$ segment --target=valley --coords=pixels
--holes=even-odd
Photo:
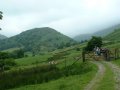
[[[56,42],[54,41],[46,42],[49,39],[53,40],[55,39],[51,36],[51,34],[49,38],[44,39],[44,36],[42,36],[41,35],[39,40],[39,38],[33,38],[38,35],[38,30],[36,31],[37,33],[32,35],[33,31],[29,33],[29,35],[27,31],[17,36],[9,38],[4,40],[0,45],[5,45],[5,42],[8,41],[10,42],[14,40],[18,40],[20,44],[14,42],[15,47],[13,47],[7,48],[2,50],[2,46],[1,48],[2,52],[5,52],[12,53],[23,49],[24,50],[24,55],[27,55],[20,58],[16,58],[15,56],[14,61],[16,65],[9,68],[11,69],[6,70],[0,74],[0,80],[1,78],[0,85],[0,89],[3,90],[7,90],[5,89],[12,90],[63,90],[113,90],[119,90],[119,79],[115,79],[120,77],[119,76],[120,63],[119,59],[115,60],[114,59],[109,62],[104,60],[105,59],[100,58],[99,61],[96,61],[92,58],[88,57],[86,61],[87,62],[83,62],[82,56],[83,48],[87,46],[85,45],[89,42],[79,43],[70,38],[63,35],[62,36],[58,34],[59,35],[55,36],[60,38],[60,42],[58,38]],[[118,33],[120,30],[118,29],[113,32],[107,36],[103,37],[106,39],[104,39],[102,47],[107,48],[112,51],[114,48],[120,48],[119,36],[120,34]],[[34,41],[37,42],[41,42],[42,38],[48,45],[52,44],[53,44],[50,48],[54,48],[52,51],[48,51],[50,47],[46,46],[43,50],[38,51],[36,51],[33,55],[34,49],[32,47],[39,49],[40,48],[34,45]],[[31,47],[29,47],[29,50],[25,50],[28,45],[28,44],[27,41],[33,39],[31,43]],[[53,42],[58,44],[59,45],[63,44],[61,48],[57,47],[55,49],[54,46]],[[27,37],[27,33],[29,36],[31,33],[31,38]],[[22,38],[24,41],[25,39],[28,40],[22,43]],[[115,38],[110,39],[113,34],[112,38],[115,34]],[[48,36],[45,31],[44,35]],[[38,46],[43,45],[39,43],[38,43]],[[26,43],[27,46],[22,46]],[[18,46],[21,44],[22,48]],[[42,53],[42,51],[46,51],[47,52]],[[66,44],[69,43],[68,47]],[[24,34],[26,34],[26,38],[25,36]],[[47,28],[42,28],[45,29]]]
[[[120,0],[0,0],[0,90],[120,90],[120,4]]]

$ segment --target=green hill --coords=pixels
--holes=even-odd
[[[104,37],[106,38],[103,39],[110,41],[120,41],[120,29],[115,29],[117,30],[113,30],[115,31]]]
[[[109,34],[111,33],[116,29],[120,28],[120,24],[113,26],[99,31],[95,32],[91,34],[81,34],[77,36],[76,35],[73,39],[77,41],[88,40],[93,36],[99,36],[104,37]]]
[[[1,41],[0,46],[0,50],[3,50],[13,48],[23,48],[27,51],[33,51],[38,52],[42,51],[43,52],[55,50],[55,49],[60,48],[66,47],[72,45],[76,43],[75,41],[68,37],[60,33],[53,29],[48,27],[43,27],[45,28],[36,28],[29,30],[23,32],[18,35],[11,37],[7,39],[1,40],[0,43]]]

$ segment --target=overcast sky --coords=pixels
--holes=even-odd
[[[0,31],[0,35],[1,34],[8,36],[12,36],[17,34],[23,31],[34,28],[38,27],[50,27],[55,29],[66,35],[73,37],[74,36],[80,34],[90,33],[110,26],[115,25],[120,23],[120,0],[0,0],[0,10],[4,13],[4,17],[2,21],[0,21],[0,26],[2,29],[2,31]]]

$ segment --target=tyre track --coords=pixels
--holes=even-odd
[[[89,84],[86,86],[84,90],[96,90],[99,85],[99,83],[102,79],[104,76],[106,68],[105,67],[102,63],[98,61],[93,61],[95,62],[91,62],[97,65],[98,67],[98,71],[93,79],[94,80],[91,80]]]

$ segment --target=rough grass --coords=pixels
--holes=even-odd
[[[120,48],[120,42],[113,42],[113,43],[105,46],[105,47],[110,49],[115,48]]]
[[[90,63],[92,66],[92,71],[82,74],[78,75],[74,75],[67,77],[63,77],[57,80],[51,81],[47,83],[33,85],[29,85],[18,88],[12,89],[10,90],[83,90],[87,84],[88,84],[91,79],[92,81],[92,79],[95,75],[97,71],[97,66],[95,66],[95,65]]]
[[[93,64],[89,63],[92,67],[93,69],[87,72],[79,74],[70,75],[67,77],[62,77],[57,80],[54,80],[50,81],[47,83],[44,82],[43,84],[30,85],[21,87],[22,88],[16,88],[12,90],[35,90],[33,89],[38,90],[76,90],[80,89],[78,90],[83,90],[83,89],[88,83],[95,75],[97,71],[97,67]],[[48,64],[47,60],[49,60],[47,59],[56,53],[57,52],[53,52],[51,53],[50,51],[50,54],[42,55],[38,56],[40,55],[33,57],[27,57],[19,59],[16,59],[16,61],[18,65],[18,67],[25,67],[30,68],[34,65],[42,65],[44,62]],[[74,56],[75,57],[80,56],[81,58],[81,48],[80,46],[80,51],[78,51],[75,49],[79,47],[77,47],[73,48],[73,46],[71,50],[71,48],[64,51],[65,52],[70,53],[62,59],[58,60],[59,63],[57,65],[58,69],[59,67],[60,69],[65,67],[65,62],[66,60],[66,65],[68,66],[75,62]],[[80,62],[81,64],[81,61],[76,62],[78,63]],[[13,68],[16,69],[16,68],[17,67]],[[60,51],[61,53],[61,50]]]
[[[67,68],[63,67],[62,69],[56,68],[54,65],[53,67],[49,66],[45,66],[33,68],[21,70],[17,72],[17,71],[5,73],[3,75],[2,73],[0,77],[1,79],[0,83],[1,87],[0,85],[1,90],[5,90],[6,89],[18,87],[26,85],[34,84],[38,84],[51,81],[54,80],[56,80],[63,77],[74,76],[80,75],[79,76],[86,74],[85,75],[90,72],[95,71],[96,71],[96,67],[92,64],[88,62],[84,63],[80,62],[77,62],[77,63],[71,66],[72,65],[65,67]],[[89,81],[89,78],[88,79]]]
[[[119,66],[120,66],[120,59],[116,59],[118,60],[113,60],[112,62]]]
[[[25,66],[35,64],[41,63],[47,60],[49,56],[50,57],[52,55],[48,54],[45,54],[47,55],[40,55],[32,57],[33,56],[28,57],[20,58],[22,59],[17,59],[15,60],[18,65],[21,66]]]

